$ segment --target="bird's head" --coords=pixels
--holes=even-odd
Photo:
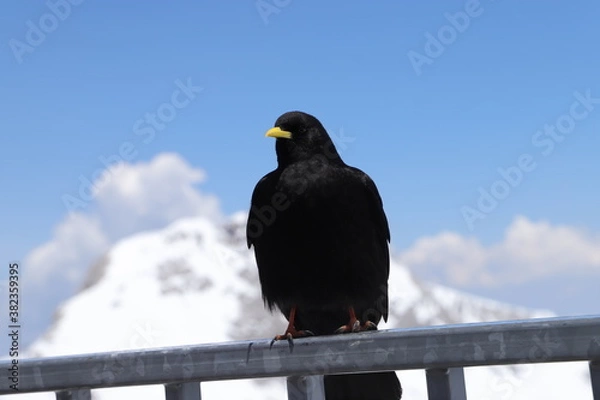
[[[325,129],[318,119],[311,115],[297,111],[282,114],[276,121],[273,128],[267,131],[265,136],[276,138],[276,152],[280,166],[284,166],[296,162],[310,159],[314,157],[323,157],[330,162],[335,163],[340,163],[342,162],[333,142]]]

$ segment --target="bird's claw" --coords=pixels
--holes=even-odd
[[[367,321],[361,326],[360,321],[356,320],[351,324],[343,325],[337,329],[334,333],[337,334],[366,331],[371,330],[377,330],[377,325],[370,321]]]
[[[335,330],[334,334],[341,334],[345,333],[354,332],[354,323],[352,327],[350,327],[347,325],[343,325],[339,327],[339,328]]]
[[[366,321],[363,327],[363,330],[377,330],[377,325],[371,321],[367,321],[367,323]]]
[[[293,335],[289,332],[286,333],[282,335],[276,335],[272,340],[270,343],[270,348],[272,348],[272,347],[276,341],[285,340],[283,339],[287,340],[291,348],[293,345]]]
[[[287,330],[284,334],[280,335],[276,335],[272,340],[270,344],[270,348],[272,348],[273,344],[277,341],[283,340],[287,340],[291,348],[293,348],[293,339],[298,338],[310,336],[314,336],[313,332],[309,330],[301,330],[297,331],[295,330],[291,331]]]

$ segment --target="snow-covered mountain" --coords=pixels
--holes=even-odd
[[[159,231],[141,233],[120,241],[91,269],[83,289],[60,307],[49,330],[30,347],[28,355],[37,357],[169,346],[272,337],[285,329],[285,319],[277,314],[270,315],[263,306],[254,258],[245,241],[245,213],[238,213],[220,226],[204,218],[183,219]],[[390,316],[387,324],[381,325],[379,329],[453,323],[516,319],[552,315],[546,311],[532,311],[473,296],[440,286],[419,281],[403,266],[393,261],[390,276]],[[466,372],[469,399],[533,399],[592,398],[586,364],[580,363],[480,368],[469,368]],[[262,379],[201,384],[203,399],[286,399],[284,379]],[[162,385],[93,391],[94,399],[164,399]],[[424,371],[398,371],[404,390],[404,399],[427,399]],[[21,395],[19,398],[53,398],[51,394]]]

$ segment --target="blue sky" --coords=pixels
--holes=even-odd
[[[270,0],[227,3],[196,1],[130,3],[86,0],[73,5],[64,1],[41,3],[9,2],[0,16],[1,97],[0,180],[2,184],[0,250],[3,260],[25,260],[32,250],[53,238],[53,229],[66,218],[65,195],[77,196],[81,177],[93,181],[95,172],[105,167],[99,158],[117,154],[123,143],[131,143],[130,163],[148,162],[161,153],[174,152],[207,175],[199,190],[218,197],[223,214],[246,209],[254,183],[275,166],[274,143],[262,136],[282,112],[299,109],[316,115],[336,139],[346,162],[367,171],[379,186],[391,226],[393,247],[398,254],[410,253],[416,274],[467,290],[528,306],[550,308],[562,314],[591,313],[600,299],[596,288],[600,270],[593,248],[600,241],[600,216],[598,206],[600,99],[600,56],[598,52],[600,6],[595,2],[541,4],[504,1],[459,1],[362,3]],[[535,226],[545,221],[551,228],[534,243],[549,245],[562,237],[560,227],[578,233],[590,255],[572,260],[580,269],[568,270],[566,262],[544,274],[544,257],[532,256],[527,263],[537,273],[492,287],[471,274],[461,282],[448,276],[449,266],[413,252],[418,239],[429,238],[436,243],[424,251],[439,251],[441,232],[451,232],[464,241],[475,240],[491,260],[484,268],[502,270],[501,260],[515,262],[514,246],[501,246],[502,257],[495,254],[519,215]],[[476,209],[481,187],[488,192],[502,177],[498,170],[517,166],[523,154],[535,164],[493,208],[469,227],[460,211],[466,206]],[[202,89],[146,144],[140,130],[151,126],[143,118],[171,101],[173,93],[188,82]],[[549,136],[538,136],[546,124],[567,123],[573,106],[580,116],[549,152]],[[427,55],[432,45],[438,53],[416,69],[408,54]],[[51,31],[41,39],[28,31],[45,22]],[[441,35],[445,44],[428,44],[429,37]],[[257,3],[276,12],[261,16]],[[462,22],[460,32],[450,27],[452,19]],[[47,16],[53,9],[65,19],[54,18]],[[95,202],[90,201],[82,212],[91,212]],[[592,100],[585,104],[578,100],[587,95]]]

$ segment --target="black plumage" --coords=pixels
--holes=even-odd
[[[301,336],[308,331],[316,335],[324,335],[376,328],[377,322],[388,317],[389,229],[379,192],[370,177],[360,170],[344,163],[323,126],[315,117],[301,112],[288,112],[278,118],[274,127],[267,132],[267,136],[275,137],[278,167],[260,180],[254,189],[247,227],[248,247],[254,246],[263,298],[270,309],[279,308],[289,322],[288,330],[279,338]],[[394,372],[325,377],[327,399],[399,399],[401,395],[400,385]]]

